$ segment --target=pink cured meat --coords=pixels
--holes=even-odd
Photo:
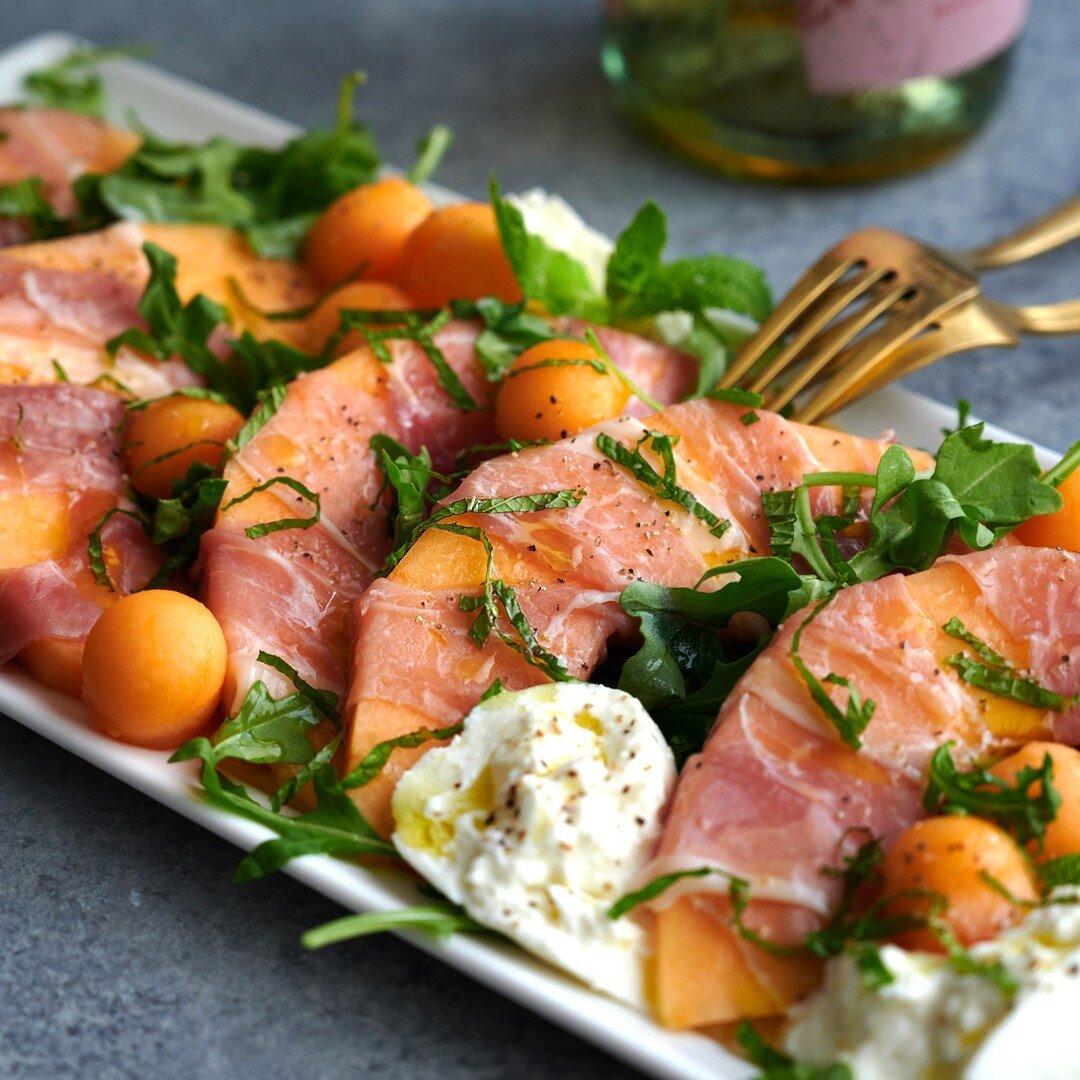
[[[1080,688],[1080,557],[1063,551],[1014,546],[941,559],[931,570],[911,578],[895,576],[843,590],[801,634],[799,656],[820,679],[831,671],[847,676],[876,708],[857,752],[845,745],[814,701],[788,655],[794,632],[808,612],[793,615],[727,698],[704,750],[684,766],[655,860],[642,879],[707,865],[749,881],[753,898],[746,919],[775,940],[796,940],[830,914],[839,899],[840,879],[820,873],[854,845],[872,835],[887,845],[924,814],[921,802],[930,755],[944,742],[954,741],[956,758],[966,766],[974,759],[1004,753],[1014,742],[1038,736],[1074,743],[1080,740],[1080,706],[1059,715],[1005,702],[962,682],[943,657],[962,648],[940,630],[951,614],[1046,687],[1071,696]],[[655,903],[662,910],[688,896],[726,920],[726,883],[719,876],[680,883]],[[994,708],[1025,714],[1025,726],[993,730]],[[758,958],[755,947],[738,942],[752,970]],[[829,688],[830,695],[843,708],[845,691]]]
[[[60,215],[69,215],[77,209],[72,185],[75,179],[86,172],[100,173],[114,170],[138,146],[139,140],[133,133],[116,129],[95,118],[58,109],[12,107],[0,109],[0,183],[7,184],[30,178],[39,178],[42,182],[45,198]],[[8,229],[8,243],[26,239],[25,230]]]
[[[139,226],[121,223],[99,232],[0,253],[0,383],[44,383],[58,380],[57,365],[71,382],[85,385],[97,382],[107,391],[125,387],[138,397],[154,397],[200,381],[180,360],[153,361],[124,346],[113,359],[106,354],[105,343],[128,328],[144,325],[137,307],[149,273],[141,249],[143,237]]]
[[[50,559],[25,565],[13,565],[8,551],[0,551],[0,662],[7,662],[29,643],[48,638],[82,641],[97,618],[109,594],[93,582],[87,551],[87,536],[108,509],[126,505],[117,430],[123,419],[123,403],[112,394],[68,384],[42,386],[0,386],[0,507],[11,500],[44,497],[46,510],[54,516],[62,548]],[[120,514],[103,529],[103,545],[112,580],[120,593],[134,590],[153,576],[159,564],[158,556],[137,522]]]
[[[462,412],[443,391],[431,362],[413,342],[390,342],[393,363],[379,366],[364,349],[294,382],[276,415],[243,450],[230,469],[246,483],[259,484],[285,472],[321,495],[322,522],[310,529],[281,531],[252,541],[225,516],[203,539],[202,595],[224,628],[231,654],[225,702],[235,709],[255,679],[262,678],[279,692],[287,688],[278,674],[255,660],[260,649],[287,660],[308,680],[342,695],[347,690],[353,643],[352,604],[370,584],[390,549],[385,503],[377,499],[382,479],[368,444],[375,433],[389,434],[415,452],[426,446],[439,472],[460,468],[459,456],[469,448],[496,441],[491,408],[496,387],[487,380],[475,355],[476,324],[455,321],[435,335],[440,350],[481,409]],[[696,362],[666,347],[606,328],[599,333],[614,360],[649,392],[662,397],[683,393],[692,381]]]
[[[888,444],[796,425],[764,410],[753,426],[741,422],[746,408],[705,399],[671,407],[647,419],[648,427],[680,437],[675,449],[678,483],[730,526],[720,538],[675,503],[663,502],[599,450],[596,437],[601,431],[632,448],[647,428],[632,418],[607,424],[577,437],[484,462],[449,498],[521,495],[564,489],[582,490],[585,498],[575,508],[515,514],[468,515],[463,521],[481,526],[497,550],[496,573],[511,584],[542,645],[563,658],[571,675],[587,678],[604,657],[608,640],[632,632],[633,623],[618,606],[623,587],[639,578],[668,585],[693,586],[708,568],[748,555],[768,552],[768,537],[760,502],[761,489],[794,488],[805,473],[831,469],[872,470]],[[405,731],[418,725],[417,713],[439,727],[458,721],[497,677],[514,690],[545,680],[545,674],[493,637],[479,650],[466,633],[474,616],[459,610],[462,588],[417,585],[397,571],[369,587],[357,607],[358,636],[349,706],[351,725],[350,761],[362,756],[379,737],[364,726],[368,702],[400,709]],[[836,511],[838,494],[833,488],[815,488],[816,512]],[[371,807],[374,820],[384,827],[383,808]],[[381,727],[379,738],[403,733]]]

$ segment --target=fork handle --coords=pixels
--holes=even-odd
[[[1015,318],[1023,331],[1040,334],[1062,334],[1080,331],[1080,298],[1051,304],[1022,306],[1011,308],[1010,312]]]
[[[1006,236],[967,253],[966,258],[978,270],[1005,266],[1035,257],[1080,237],[1080,196],[1074,196],[1056,209]]]

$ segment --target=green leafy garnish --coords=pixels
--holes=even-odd
[[[1040,864],[1038,871],[1044,885],[1047,890],[1062,886],[1080,885],[1080,853],[1073,853],[1057,857]]]
[[[626,448],[604,432],[596,436],[596,445],[601,452],[628,472],[659,499],[674,502],[705,523],[713,535],[719,537],[730,527],[730,521],[721,519],[706,507],[688,490],[678,485],[676,464],[673,449],[680,438],[649,429],[638,441],[633,449]],[[664,471],[661,476],[640,452],[645,443],[661,458]]]
[[[803,631],[820,613],[829,602],[828,597],[818,603],[795,630],[789,651],[789,657],[806,685],[812,698],[836,730],[845,744],[856,751],[861,747],[861,735],[871,720],[875,709],[875,703],[869,699],[864,702],[858,690],[849,678],[830,673],[821,680],[811,672],[798,653]],[[847,700],[842,711],[825,690],[823,683],[841,687],[847,690]]]
[[[461,596],[458,610],[477,613],[467,633],[478,649],[482,648],[492,633],[504,644],[522,656],[528,663],[544,672],[554,682],[578,681],[568,674],[564,660],[542,646],[520,606],[514,588],[494,576],[494,550],[485,533],[479,528],[446,521],[436,521],[431,527],[475,539],[483,545],[486,555],[486,566],[482,592],[475,596]],[[502,623],[503,613],[509,622],[513,632],[504,629]]]
[[[47,239],[63,235],[71,230],[71,222],[57,214],[45,195],[43,183],[39,177],[31,177],[0,185],[0,219],[14,219],[24,224],[31,239]]]
[[[254,486],[243,494],[232,499],[221,507],[223,512],[261,492],[265,491],[276,485],[282,485],[288,487],[297,493],[299,497],[314,504],[314,511],[310,516],[302,517],[281,518],[250,526],[245,529],[245,535],[250,539],[256,539],[277,531],[298,528],[302,529],[311,527],[319,522],[321,517],[321,502],[319,494],[311,490],[293,477],[278,475],[261,484]]]
[[[508,304],[494,298],[488,297],[474,301],[456,300],[451,302],[450,311],[456,319],[478,319],[484,324],[474,344],[476,355],[490,383],[499,381],[520,353],[531,346],[563,335],[557,334],[548,320],[526,311],[526,303]]]
[[[521,211],[502,197],[497,180],[493,177],[490,183],[490,196],[504,249],[525,297],[537,301],[552,315],[569,315],[592,320],[603,320],[606,310],[605,298],[594,290],[585,267],[570,254],[551,247],[540,237],[527,231]]]
[[[145,45],[119,45],[115,46],[75,49],[54,63],[27,76],[23,82],[31,105],[49,107],[99,117],[103,114],[105,102],[105,88],[98,69],[101,63],[113,58],[145,55],[151,50]]]
[[[419,454],[414,455],[403,445],[387,435],[379,433],[370,438],[370,445],[384,479],[377,500],[388,489],[394,493],[394,503],[390,518],[394,550],[407,544],[428,515],[428,505],[434,500],[429,490],[434,480],[447,480],[433,470],[430,456],[426,448],[421,447]]]
[[[370,750],[361,761],[341,782],[342,788],[348,790],[366,785],[376,778],[382,771],[396,748],[414,748],[434,740],[447,740],[462,732],[464,725],[463,721],[440,729],[424,728],[393,738],[382,741]]]
[[[982,768],[961,771],[951,756],[952,743],[945,743],[932,756],[923,804],[928,813],[971,814],[994,822],[1012,834],[1021,845],[1034,841],[1041,848],[1047,826],[1055,820],[1062,803],[1062,796],[1053,783],[1053,758],[1047,753],[1040,767],[1024,766],[1016,775],[1014,784]]]
[[[736,1031],[736,1038],[751,1064],[763,1071],[753,1080],[854,1080],[853,1073],[847,1065],[839,1062],[823,1066],[817,1066],[797,1062],[790,1056],[767,1043],[749,1021],[742,1021]]]
[[[635,908],[654,899],[682,880],[706,877],[715,873],[728,877],[727,873],[707,866],[694,869],[676,872],[655,878],[642,888],[625,895],[609,908],[607,914],[610,919],[614,920],[622,917]]]
[[[1073,707],[1077,700],[1075,696],[1069,697],[1043,687],[1035,679],[1017,674],[1013,665],[975,635],[970,633],[959,619],[954,617],[943,628],[945,633],[964,642],[976,653],[977,660],[959,652],[945,659],[945,663],[956,669],[963,680],[998,696],[1017,701],[1035,708],[1064,712]]]
[[[184,477],[173,481],[173,497],[158,500],[140,498],[134,510],[115,508],[105,513],[88,536],[88,553],[90,568],[97,583],[111,590],[113,586],[104,557],[103,531],[113,516],[124,515],[138,521],[153,543],[162,549],[163,560],[160,569],[138,591],[159,588],[167,584],[183,569],[194,563],[198,555],[201,536],[212,524],[227,485],[208,465],[197,462],[190,465]]]
[[[454,904],[424,904],[396,911],[363,913],[345,916],[305,932],[300,939],[304,948],[312,950],[341,942],[384,932],[403,930],[420,930],[442,938],[458,932],[473,933],[489,932]]]
[[[244,232],[257,254],[267,257],[294,257],[317,214],[342,194],[376,178],[381,160],[369,130],[352,118],[352,98],[364,76],[354,72],[341,82],[337,122],[331,130],[309,130],[280,148],[244,147],[218,135],[202,144],[173,143],[144,132],[142,146],[117,170],[107,175],[85,175],[75,183],[83,217],[96,227],[117,219],[162,222],[190,222],[228,226]]]
[[[287,394],[285,387],[275,383],[263,392],[259,403],[241,429],[227,445],[230,456],[237,456],[276,413],[284,402]]]

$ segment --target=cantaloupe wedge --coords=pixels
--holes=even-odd
[[[661,1022],[672,1028],[685,1029],[780,1013],[813,990],[821,978],[821,964],[818,960],[782,958],[760,951],[754,958],[754,967],[749,966],[746,950],[755,946],[741,945],[729,922],[729,905],[700,896],[684,898],[655,916],[653,974],[654,1005]]]

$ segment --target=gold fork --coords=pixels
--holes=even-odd
[[[1080,200],[1079,196],[1035,222],[991,244],[967,253],[947,253],[890,230],[871,228],[851,234],[823,255],[799,280],[757,332],[745,344],[719,384],[723,387],[739,386],[763,394],[765,407],[780,410],[811,384],[825,383],[793,413],[797,420],[814,423],[881,386],[952,353],[981,346],[1017,344],[1021,332],[1064,333],[1080,329],[1080,301],[1020,308],[1002,304],[981,295],[976,271],[1020,262],[1080,237]]]

